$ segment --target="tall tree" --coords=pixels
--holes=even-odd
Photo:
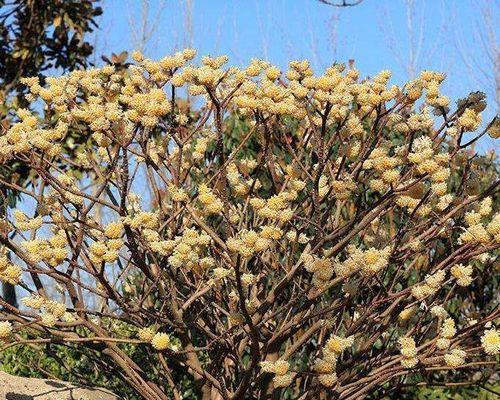
[[[337,7],[348,7],[357,5],[363,2],[363,0],[317,0],[321,3]]]

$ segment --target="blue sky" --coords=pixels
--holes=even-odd
[[[485,117],[491,118],[499,111],[495,99],[495,82],[492,58],[495,53],[498,59],[498,25],[493,22],[500,19],[500,3],[496,0],[365,0],[358,7],[336,8],[323,4],[316,0],[150,0],[147,18],[143,18],[143,0],[103,0],[104,13],[96,37],[97,52],[101,54],[135,49],[143,44],[146,55],[157,58],[187,46],[195,47],[202,54],[228,54],[233,64],[244,65],[252,57],[264,58],[282,67],[291,59],[308,58],[318,71],[335,61],[344,62],[352,58],[363,76],[372,75],[382,69],[390,69],[394,72],[393,81],[399,84],[422,69],[432,69],[445,72],[449,75],[444,91],[455,99],[477,89],[485,91],[490,99]],[[480,142],[486,149],[495,146],[492,140]],[[144,25],[148,34],[145,43],[141,39]]]

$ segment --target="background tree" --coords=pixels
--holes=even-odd
[[[317,0],[321,3],[337,7],[348,7],[357,5],[363,2],[363,0]]]
[[[498,113],[500,109],[500,48],[497,37],[498,27],[494,21],[498,19],[499,15],[499,2],[482,0],[471,2],[477,11],[473,17],[474,29],[473,35],[469,36],[463,34],[461,25],[458,21],[457,14],[459,11],[457,4],[453,4],[454,8],[451,13],[451,17],[453,24],[453,41],[461,61],[466,67],[470,77],[478,87],[481,87],[487,93],[489,98],[495,99],[496,112]],[[479,59],[472,56],[471,51],[472,47],[480,48],[483,56]]]

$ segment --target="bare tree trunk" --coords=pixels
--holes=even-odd
[[[15,287],[11,284],[6,282],[2,282],[2,296],[5,301],[10,305],[16,307],[18,306],[17,301]],[[6,188],[2,185],[0,185],[0,219],[4,219],[6,216],[8,200],[7,199],[7,192]]]
[[[18,304],[17,303],[17,299],[16,295],[15,288],[12,284],[4,282],[2,284],[2,296],[3,298],[8,304],[17,308]]]

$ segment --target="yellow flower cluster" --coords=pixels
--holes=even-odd
[[[66,233],[63,229],[59,229],[53,236],[46,240],[40,239],[28,240],[21,243],[27,253],[27,255],[31,262],[36,263],[41,261],[45,262],[52,267],[55,267],[63,263],[68,254]]]
[[[164,255],[171,254],[168,258],[168,262],[173,266],[177,268],[183,267],[187,269],[191,269],[200,272],[212,269],[215,265],[215,260],[211,257],[202,257],[207,246],[211,243],[211,239],[209,235],[205,233],[200,233],[193,228],[186,228],[183,232],[181,236],[177,236],[172,240],[152,242],[151,247],[155,251],[155,243],[158,245],[160,254]]]
[[[473,131],[477,129],[480,125],[482,121],[481,114],[471,108],[466,108],[462,114],[458,119],[458,125],[465,131]]]
[[[325,347],[323,350],[327,352],[339,354],[346,350],[348,348],[353,346],[354,340],[354,336],[344,337],[339,336],[335,335],[332,335],[327,342]]]
[[[492,219],[489,223],[486,228],[488,233],[491,235],[496,243],[500,243],[500,213],[496,213]]]
[[[425,298],[434,294],[441,288],[443,283],[445,279],[446,274],[444,270],[441,270],[431,275],[426,275],[424,283],[414,286],[411,291],[412,295],[418,300],[422,300]]]
[[[368,276],[370,276],[377,273],[383,269],[388,265],[388,259],[392,249],[388,246],[380,250],[374,248],[370,248],[363,252],[363,260],[359,260],[358,263],[361,267],[362,273]]]
[[[112,66],[88,69],[84,71],[74,71],[65,76],[47,78],[47,87],[41,87],[38,78],[27,78],[22,81],[31,89],[27,99],[34,102],[38,97],[60,114],[59,123],[53,128],[37,128],[37,119],[26,110],[21,110],[19,117],[21,121],[13,126],[9,134],[1,139],[7,146],[0,146],[2,150],[18,152],[34,148],[42,150],[53,156],[60,154],[61,148],[58,142],[67,134],[68,123],[81,121],[87,124],[93,132],[93,137],[99,146],[107,146],[111,143],[106,131],[113,127],[121,126],[126,134],[130,134],[134,123],[140,123],[146,127],[154,127],[160,119],[171,111],[171,105],[164,92],[155,80],[164,77],[162,85],[171,77],[172,71],[163,74],[164,68],[159,64],[146,59],[140,65],[130,67],[126,73],[118,71]],[[189,52],[185,52],[186,58],[180,57],[183,61],[177,63],[181,67],[189,58]],[[83,97],[86,101],[75,101],[79,97]],[[16,141],[21,135],[23,140]],[[151,79],[146,79],[147,72]]]
[[[203,207],[203,212],[207,215],[219,214],[222,210],[224,206],[222,200],[216,196],[210,188],[206,185],[202,183],[199,187],[198,201],[199,200]]]
[[[154,212],[140,211],[131,216],[124,217],[122,221],[124,225],[128,225],[132,228],[137,230],[150,229],[157,229],[159,221],[158,220],[158,215]]]
[[[333,195],[336,199],[341,200],[347,200],[356,188],[356,184],[352,180],[350,177],[346,177],[346,178],[338,180],[332,180],[331,185]]]
[[[408,321],[415,313],[417,309],[417,307],[415,306],[410,306],[412,307],[408,307],[401,311],[398,316],[398,319],[402,322]]]
[[[146,127],[151,128],[155,127],[158,123],[160,118],[168,114],[171,110],[171,105],[166,96],[166,93],[161,88],[152,88],[144,93],[140,93],[133,82],[134,75],[132,75],[130,84],[123,87],[122,92],[119,98],[122,103],[128,106],[127,115],[128,119],[135,123],[139,122]],[[142,70],[137,71],[138,76],[142,76]],[[133,74],[136,70],[132,70]],[[141,79],[139,83],[142,84]]]
[[[322,198],[330,191],[330,188],[328,180],[328,176],[323,174],[322,176],[321,174],[318,184],[318,193],[321,199]]]
[[[124,115],[122,107],[116,100],[118,97],[114,94],[115,101],[109,101],[104,97],[105,93],[99,93],[100,95],[89,93],[87,101],[78,107],[72,109],[70,116],[71,120],[83,122],[88,125],[92,132],[93,137],[99,146],[107,147],[110,143],[110,139],[107,135],[107,131],[113,127],[123,124]],[[106,86],[103,78],[102,83]],[[119,79],[118,75],[115,79]]]
[[[42,216],[38,216],[34,218],[29,218],[26,214],[16,208],[13,212],[17,229],[23,231],[34,229],[33,230],[39,229],[42,225],[43,221],[42,220]]]
[[[193,150],[191,156],[195,161],[199,161],[204,159],[205,152],[210,144],[216,137],[215,133],[208,131],[201,131],[202,136],[195,141]]]
[[[376,172],[376,177],[370,180],[369,183],[370,188],[375,191],[381,193],[385,191],[389,188],[389,185],[397,185],[400,178],[400,173],[397,168],[402,162],[401,158],[395,155],[390,157],[389,152],[389,148],[380,145],[371,152],[367,160],[364,160],[363,167],[366,171],[372,169]]]
[[[107,224],[104,228],[104,235],[109,239],[117,239],[122,235],[123,231],[123,223],[119,221],[118,222],[114,222]]]
[[[322,358],[316,359],[313,368],[319,375],[318,378],[321,384],[326,387],[332,387],[337,381],[337,375],[335,371],[338,359],[341,353],[354,344],[354,336],[344,337],[332,335],[328,340],[322,350]]]
[[[456,333],[456,329],[454,320],[448,317],[444,321],[442,325],[440,330],[439,337],[436,342],[436,347],[441,350],[447,349],[450,345],[450,339],[454,337]]]
[[[5,339],[11,334],[12,330],[12,324],[8,321],[1,321],[0,324],[0,340],[4,340]]]
[[[441,196],[445,195],[447,191],[447,182],[450,176],[450,170],[449,166],[450,156],[448,153],[436,153],[432,147],[433,143],[429,137],[425,136],[421,136],[415,140],[412,147],[412,151],[408,155],[408,160],[415,165],[417,173],[428,176],[432,185],[432,190],[436,195]],[[415,201],[407,205],[411,210],[417,205],[419,200],[413,200]]]
[[[293,380],[295,374],[289,371],[290,366],[288,362],[284,360],[278,360],[274,362],[268,361],[264,361],[260,363],[260,365],[263,371],[268,373],[272,373],[276,376],[273,377],[273,383],[276,388],[281,387],[286,387],[290,385]]]
[[[33,115],[31,111],[24,109],[20,109],[16,111],[19,118],[19,122],[13,124],[7,131],[5,135],[0,136],[0,159],[4,158],[8,159],[17,153],[24,153],[34,148],[45,152],[50,156],[55,156],[59,154],[61,150],[61,146],[55,142],[61,139],[66,135],[68,127],[66,123],[59,121],[54,128],[43,129],[38,127],[38,121],[37,117]]]
[[[296,242],[300,244],[307,244],[310,240],[305,233],[301,233],[297,235],[297,231],[289,230],[285,235],[287,239],[291,242]]]
[[[451,275],[457,280],[457,284],[460,286],[469,286],[472,282],[472,275],[473,269],[472,265],[465,266],[462,264],[456,264],[458,265],[454,265],[451,269]]]
[[[28,297],[25,297],[21,299],[22,303],[27,307],[39,310],[44,306],[45,302],[45,298],[37,294],[33,293]]]
[[[155,334],[154,335],[151,340],[151,344],[156,350],[161,351],[167,349],[170,345],[171,341],[170,340],[170,336],[165,333],[159,332]]]
[[[33,147],[47,152],[53,156],[59,155],[61,148],[59,142],[67,133],[69,123],[81,121],[86,123],[94,133],[94,137],[100,145],[108,146],[110,142],[103,132],[122,119],[122,110],[117,101],[122,78],[122,74],[116,74],[113,66],[107,66],[100,69],[90,69],[83,71],[75,71],[65,76],[47,78],[47,87],[41,87],[37,77],[22,80],[30,88],[30,93],[27,97],[31,101],[41,98],[49,108],[53,108],[60,116],[58,124],[53,128],[38,129],[31,132],[37,135],[36,139],[31,139]],[[79,96],[86,96],[86,102],[76,101]]]
[[[279,75],[279,71],[260,60],[255,60],[245,72],[235,71],[234,76],[234,80],[241,83],[241,89],[233,99],[231,103],[240,109],[243,114],[253,111],[259,111],[266,114],[291,115],[300,118],[305,117],[305,111],[301,104],[302,97],[307,95],[308,89],[301,85],[300,83],[292,84],[288,88],[282,85],[277,80]],[[259,76],[264,71],[266,72],[258,82],[253,81],[251,78]]]
[[[194,87],[195,92],[199,86],[212,87],[216,85],[224,75],[224,71],[221,69],[228,60],[227,56],[223,55],[223,56],[214,57],[206,56],[202,57],[202,66],[198,68],[190,68],[186,71],[185,69],[183,75],[185,81],[192,83]],[[234,78],[240,80],[241,80],[243,75]]]
[[[79,205],[83,205],[83,197],[77,194],[79,191],[77,179],[73,177],[66,174],[60,174],[57,178],[57,183],[65,198],[70,202]]]
[[[137,335],[139,338],[139,339],[147,342],[151,342],[156,332],[155,331],[154,327],[143,327],[138,330]]]
[[[123,246],[124,242],[121,238],[123,231],[123,223],[120,221],[116,221],[104,226],[103,233],[94,231],[96,234],[97,240],[89,246],[89,259],[95,264],[101,264],[102,262],[113,263],[119,258],[119,251]]]
[[[140,51],[133,51],[132,56],[137,62],[141,63],[154,80],[159,82],[163,81],[175,70],[185,65],[187,61],[192,60],[196,55],[196,50],[194,49],[188,48],[178,52],[171,56],[167,56],[158,61],[154,61],[145,57]]]
[[[496,329],[490,329],[486,330],[481,338],[481,344],[484,350],[488,355],[492,355],[494,356],[500,354],[500,335]]]
[[[418,113],[413,113],[407,118],[407,123],[409,130],[413,131],[417,131],[421,130],[426,132],[432,127],[433,123],[433,119],[429,113],[429,111],[426,107],[422,112]]]
[[[388,246],[382,249],[370,248],[366,250],[361,249],[354,246],[348,246],[349,257],[344,262],[335,262],[334,269],[337,276],[342,277],[346,276],[355,271],[360,270],[363,275],[367,276],[371,276],[377,273],[383,269],[388,265],[388,260],[392,249]]]
[[[477,205],[477,210],[473,210],[466,213],[464,218],[466,227],[464,232],[459,236],[459,241],[465,243],[469,243],[473,242],[486,244],[492,241],[500,243],[500,213],[496,213],[491,219],[489,223],[483,222],[482,221],[492,214],[492,198],[487,197]]]
[[[5,254],[0,254],[0,281],[9,283],[13,285],[19,284],[21,281],[22,269],[17,265],[11,263]]]
[[[417,351],[414,339],[410,337],[399,337],[398,341],[400,348],[401,353],[403,357],[400,363],[406,368],[413,368],[418,364]]]
[[[233,190],[234,190],[235,194],[242,197],[247,195],[249,191],[252,184],[251,180],[244,180],[238,169],[237,165],[234,163],[230,163],[227,168],[227,178],[230,185]],[[259,185],[254,186],[254,189],[257,190],[260,188],[260,182]]]
[[[168,193],[171,195],[172,201],[177,202],[187,202],[189,199],[189,197],[185,190],[181,188],[179,188],[172,184],[171,183],[168,187]]]
[[[374,77],[372,81],[361,84],[354,84],[351,90],[353,95],[357,96],[357,100],[361,105],[362,111],[366,113],[371,111],[382,102],[387,102],[395,98],[399,93],[398,87],[394,85],[387,89],[387,84],[391,76],[391,72],[387,70],[382,70],[376,75]],[[347,75],[357,80],[358,74],[356,70],[353,75],[352,71],[348,71]]]
[[[274,195],[267,200],[258,198],[251,198],[250,203],[259,217],[270,219],[283,223],[288,222],[293,216],[293,210],[289,207],[290,193],[284,191],[277,195]]]
[[[435,306],[433,306],[430,311],[433,316],[444,319],[448,317],[448,313],[444,308],[443,306],[437,305]]]
[[[251,158],[244,158],[238,160],[237,163],[239,171],[244,174],[249,174],[256,168],[258,164],[256,160]]]
[[[70,322],[74,322],[76,319],[72,313],[67,311],[67,308],[65,304],[52,300],[47,299],[33,292],[30,296],[21,299],[22,303],[27,307],[42,311],[40,312],[40,320],[41,324],[47,327],[53,327],[57,321]]]
[[[454,368],[456,368],[464,364],[465,362],[466,353],[463,349],[456,348],[454,349],[444,355],[444,359],[447,366]]]
[[[89,247],[89,258],[93,263],[98,265],[103,262],[110,263],[114,263],[118,259],[119,255],[119,249],[124,245],[122,240],[105,240],[92,243]]]
[[[321,289],[327,287],[327,285],[334,273],[333,263],[331,259],[322,257],[318,257],[311,254],[305,252],[301,256],[301,258],[307,271],[311,272],[313,275],[312,280],[312,284],[316,287]]]
[[[449,194],[441,195],[442,194],[436,192],[436,194],[440,195],[439,199],[436,205],[436,209],[439,211],[444,211],[453,201],[454,197],[453,195],[448,193]]]
[[[248,258],[252,256],[256,253],[265,251],[272,246],[272,241],[280,239],[283,235],[283,233],[281,229],[271,225],[262,226],[260,233],[253,230],[243,230],[238,233],[238,237],[229,238],[226,243],[228,248],[231,252],[238,253],[244,258]]]
[[[431,71],[423,71],[420,75],[420,82],[422,86],[426,91],[426,103],[434,107],[447,107],[449,104],[449,97],[440,95],[440,84],[444,81],[445,77],[444,74]]]

